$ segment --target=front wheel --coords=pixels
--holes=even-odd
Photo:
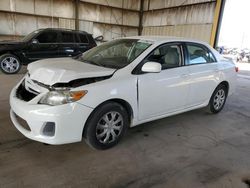
[[[0,57],[0,68],[3,73],[8,74],[14,74],[18,72],[21,68],[21,63],[19,59],[15,55],[9,54],[5,54],[1,56]]]
[[[210,110],[212,113],[216,113],[220,112],[223,108],[225,104],[227,97],[227,89],[225,85],[219,85],[215,90],[210,100],[209,105]]]
[[[102,150],[110,148],[114,146],[118,143],[125,133],[128,127],[129,123],[129,119],[128,114],[125,108],[119,104],[114,102],[110,102],[102,105],[95,110],[91,115],[87,122],[83,135],[87,144],[96,149],[98,149]]]

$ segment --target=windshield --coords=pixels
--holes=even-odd
[[[29,41],[36,35],[41,31],[39,30],[35,30],[37,31],[34,31],[30,33],[23,38],[22,39],[23,42],[28,42]]]
[[[107,42],[90,50],[86,52],[81,56],[77,58],[79,61],[105,67],[111,68],[118,69],[122,68],[126,66],[130,63],[149,47],[149,46],[153,43],[145,40],[133,39],[117,39],[119,40],[114,40],[110,42]]]

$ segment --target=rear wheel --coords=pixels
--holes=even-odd
[[[19,59],[15,55],[9,54],[5,54],[1,56],[0,57],[0,67],[2,72],[6,74],[14,74],[18,72],[21,68],[21,64]]]
[[[223,108],[225,104],[227,97],[227,88],[226,86],[221,84],[221,85],[218,86],[215,90],[210,100],[209,105],[210,110],[212,113],[216,113],[220,112]]]
[[[114,146],[118,143],[125,133],[127,129],[129,124],[129,120],[127,112],[124,107],[119,104],[114,102],[112,102],[104,104],[96,109],[91,115],[86,125],[84,132],[84,137],[87,143],[87,144],[96,149],[100,149],[102,150],[110,148]]]

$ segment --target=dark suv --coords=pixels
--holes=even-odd
[[[45,29],[40,29],[33,32],[29,34],[20,41],[6,41],[0,42],[0,67],[3,72],[7,74],[12,74],[17,73],[20,69],[22,64],[26,65],[31,62],[41,59],[47,58],[70,57],[76,56],[96,46],[96,43],[93,38],[91,34],[83,31],[68,30],[62,29],[52,29],[49,28]]]

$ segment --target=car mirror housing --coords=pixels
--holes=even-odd
[[[36,39],[32,39],[31,43],[34,44],[38,44],[40,42]]]
[[[162,67],[160,63],[156,62],[146,62],[142,67],[141,71],[142,70],[144,72],[153,73],[157,73],[161,72]]]

